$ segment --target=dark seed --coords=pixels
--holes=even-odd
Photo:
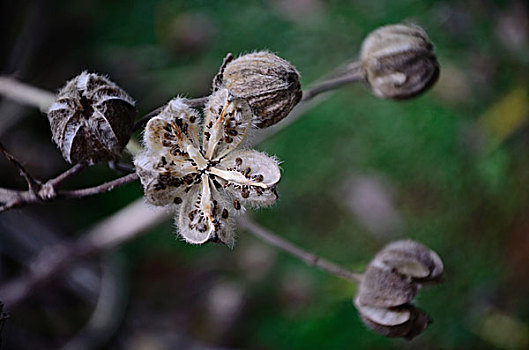
[[[180,204],[182,203],[182,199],[179,197],[175,197],[173,201],[175,205],[176,204]]]
[[[236,199],[233,203],[234,207],[236,210],[240,210],[241,208],[240,202],[237,200]]]
[[[251,171],[251,168],[249,167],[247,168],[246,168],[243,174],[244,174],[244,176],[248,178]]]
[[[223,209],[222,213],[222,217],[223,219],[227,219],[229,215],[229,214],[227,210],[228,209]]]
[[[189,123],[194,123],[196,120],[196,116],[191,116],[189,120],[191,122]]]
[[[222,187],[220,183],[215,179],[213,179],[213,183],[215,187],[217,190]]]
[[[224,140],[227,144],[228,142],[228,144],[233,142],[233,138],[229,137],[225,137]]]
[[[257,182],[262,182],[264,179],[263,175],[259,174],[255,176],[254,180]]]
[[[249,192],[247,191],[242,191],[241,194],[242,197],[246,199],[247,198],[249,197]]]
[[[242,161],[243,162],[241,158],[239,158],[239,157],[235,159],[235,164],[238,166],[242,165]]]

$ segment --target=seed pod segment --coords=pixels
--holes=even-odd
[[[402,240],[388,244],[375,258],[376,261],[381,263],[387,268],[397,272],[401,275],[408,276],[417,281],[435,281],[441,278],[444,267],[440,258],[437,254],[420,243],[410,240]]]
[[[134,101],[118,86],[106,78],[97,74],[84,72],[69,81],[59,92],[56,100],[49,110],[48,114],[53,140],[59,148],[65,160],[70,163],[85,163],[90,165],[102,161],[112,160],[118,157],[130,138],[137,111],[134,106]]]
[[[434,52],[434,48],[425,31],[418,26],[414,25],[397,24],[384,26],[370,33],[362,44],[361,59],[368,81],[375,95],[382,98],[393,99],[406,99],[414,97],[432,87],[439,77],[440,69]]]
[[[269,52],[263,51],[244,55],[236,59],[229,53],[224,60],[219,72],[215,77],[213,83],[213,90],[216,91],[224,86],[234,96],[246,99],[250,104],[253,114],[253,123],[260,128],[266,128],[278,122],[288,115],[293,108],[301,99],[302,94],[298,71],[287,61]]]
[[[424,331],[432,321],[430,317],[420,309],[410,305],[405,305],[394,308],[376,308],[363,305],[358,302],[358,298],[355,298],[355,305],[359,311],[360,316],[365,325],[377,333],[387,337],[401,337],[410,340]]]

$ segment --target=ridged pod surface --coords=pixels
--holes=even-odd
[[[48,114],[53,140],[59,148],[65,160],[70,163],[83,163],[91,165],[98,162],[116,159],[128,142],[132,131],[135,117],[137,112],[132,98],[115,84],[106,78],[98,74],[83,72],[68,82],[59,92],[56,100],[49,110]]]
[[[440,70],[434,51],[434,47],[424,30],[418,26],[414,25],[396,24],[381,27],[369,34],[362,44],[361,59],[367,80],[376,96],[389,99],[405,99],[414,97],[432,87],[438,79]]]
[[[213,87],[214,92],[224,86],[233,96],[246,99],[250,105],[253,113],[253,124],[259,128],[265,128],[275,124],[287,116],[297,103],[301,100],[302,92],[299,80],[299,74],[291,63],[269,52],[263,51],[244,55],[236,59],[229,53],[214,80]]]

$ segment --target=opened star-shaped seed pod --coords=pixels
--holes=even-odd
[[[158,206],[172,206],[178,213],[176,222],[178,232],[188,243],[199,244],[209,241],[219,241],[231,246],[234,242],[234,226],[232,217],[243,211],[246,206],[260,207],[272,204],[277,198],[275,187],[281,177],[277,160],[257,151],[238,148],[245,139],[252,128],[252,113],[247,100],[231,96],[226,89],[221,89],[210,96],[204,111],[204,120],[200,134],[200,115],[186,104],[184,99],[176,98],[169,102],[160,114],[151,119],[146,127],[144,137],[144,150],[135,157],[135,167],[143,185],[146,199],[151,203]]]
[[[379,334],[390,337],[403,337],[407,339],[411,339],[423,332],[431,322],[429,316],[418,308],[411,304],[417,293],[421,283],[440,281],[443,271],[443,263],[437,254],[421,244],[410,240],[404,240],[389,244],[375,256],[368,266],[359,286],[357,295],[354,301],[362,319],[367,326]]]

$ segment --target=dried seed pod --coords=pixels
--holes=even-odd
[[[390,269],[397,272],[402,275],[410,277],[417,281],[423,282],[428,281],[437,280],[442,276],[443,270],[443,264],[440,258],[437,254],[420,243],[409,240],[402,240],[387,245],[375,258],[375,260]]]
[[[65,160],[70,163],[81,163],[92,164],[102,161],[112,160],[118,157],[130,138],[136,113],[133,100],[120,88],[106,78],[97,74],[84,72],[68,82],[59,92],[55,102],[48,111],[48,117],[52,132],[53,140],[59,148]]]
[[[413,97],[425,91],[435,84],[439,76],[440,69],[434,52],[434,48],[425,31],[416,25],[397,24],[384,26],[370,33],[363,43],[361,51],[361,59],[369,83],[375,95],[382,98],[397,99],[405,99]]]
[[[413,283],[407,278],[401,275],[395,273],[390,270],[387,270],[374,266],[372,262],[368,267],[364,275],[363,279],[358,288],[357,297],[362,304],[369,305],[375,307],[392,307],[402,305],[411,302],[416,296],[418,289],[417,284]]]
[[[431,322],[430,318],[421,310],[414,307],[411,303],[415,297],[421,282],[436,281],[440,279],[443,272],[443,263],[437,254],[421,244],[410,240],[402,240],[390,244],[377,254],[368,266],[361,281],[354,301],[362,319],[366,325],[377,333],[390,337],[402,337],[411,339],[424,331]]]
[[[263,51],[244,55],[236,59],[229,53],[213,82],[213,90],[216,91],[223,86],[234,96],[246,99],[249,103],[254,114],[253,121],[258,128],[266,128],[278,122],[288,115],[292,109],[300,100],[302,96],[301,86],[299,82],[299,73],[289,62],[271,53]]]
[[[394,308],[377,308],[364,305],[358,302],[358,299],[355,299],[355,304],[365,325],[377,333],[389,337],[401,337],[410,340],[424,331],[432,321],[429,316],[420,309],[410,305],[405,305]]]

